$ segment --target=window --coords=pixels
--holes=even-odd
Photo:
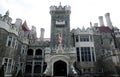
[[[81,57],[83,62],[87,62],[91,61],[91,56],[90,51],[90,47],[81,47]]]
[[[26,48],[27,47],[23,46],[21,48],[21,54],[25,54],[25,50]]]
[[[102,49],[102,54],[105,54],[105,49]]]
[[[101,73],[103,72],[103,68],[101,67],[102,68],[98,68],[98,72]]]
[[[21,69],[22,67],[23,69],[24,64],[22,61],[20,64]]]
[[[104,43],[102,37],[100,39],[102,46]]]
[[[27,54],[28,55],[32,56],[33,54],[33,49],[28,49]]]
[[[17,42],[16,38],[12,37],[13,36],[8,36],[7,43],[7,45],[6,46],[14,48],[17,48]]]
[[[7,57],[3,58],[4,69],[6,71],[4,72],[11,73],[12,69],[13,60],[10,58],[5,58]]]
[[[35,65],[34,68],[34,73],[41,73],[41,65]]]
[[[89,40],[89,36],[80,36],[80,41],[83,42],[88,42]]]
[[[32,73],[32,65],[26,65],[25,72],[26,73]]]
[[[42,55],[42,50],[41,49],[37,49],[35,53],[35,55]]]
[[[9,46],[10,47],[12,42],[12,38],[13,37],[9,36],[7,42],[7,46]]]
[[[79,51],[79,47],[76,48],[77,56],[77,61],[80,62],[80,56]]]
[[[79,40],[78,39],[78,35],[74,38],[77,38],[75,39],[77,43]]]

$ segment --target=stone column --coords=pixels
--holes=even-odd
[[[43,74],[43,68],[44,64],[43,59],[44,53],[42,49],[42,56],[41,67],[41,77]]]
[[[91,62],[93,62],[93,56],[92,58],[93,54],[92,55],[93,52],[92,47],[90,47],[90,52],[91,58]]]
[[[32,74],[31,72],[32,77],[33,77],[34,73],[34,71],[35,61],[33,59],[32,64]]]

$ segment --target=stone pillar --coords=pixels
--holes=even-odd
[[[41,66],[41,77],[43,74],[43,69],[44,63],[42,59]]]
[[[104,26],[103,16],[100,16],[98,17],[99,19],[100,26]]]
[[[32,62],[32,74],[31,72],[32,77],[33,77],[34,73],[34,71],[35,61],[33,58]],[[33,49],[33,57],[34,59],[35,53],[35,51],[37,50]]]
[[[93,56],[92,58],[93,54],[92,55],[93,52],[92,47],[90,47],[90,52],[91,58],[91,62],[93,62]]]
[[[95,61],[96,63],[96,57],[95,46],[93,49]]]
[[[111,30],[113,27],[110,17],[110,13],[106,13],[105,16],[107,25]]]
[[[32,77],[33,77],[34,73],[34,71],[35,61],[33,59],[32,64],[32,74],[31,72]]]
[[[43,71],[44,61],[43,62],[44,53],[42,49],[42,54],[41,58],[42,56],[41,67],[41,77],[43,75]]]
[[[41,27],[40,32],[41,30],[40,41],[44,41],[44,31],[45,31],[43,27],[42,29]]]

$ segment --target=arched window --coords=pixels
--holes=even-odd
[[[27,54],[28,55],[33,55],[33,50],[32,49],[28,49]]]
[[[42,50],[41,49],[37,49],[35,53],[35,55],[42,55]]]
[[[32,73],[32,66],[30,65],[26,65],[26,67],[25,72],[28,73]]]
[[[34,73],[41,73],[41,66],[39,65],[35,65],[34,68]]]

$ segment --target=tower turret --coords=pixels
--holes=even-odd
[[[71,7],[69,6],[63,6],[62,7],[61,2],[59,6],[52,6],[50,7],[51,21],[51,47],[56,47],[58,44],[58,40],[60,32],[61,33],[63,37],[61,38],[63,39],[61,43],[63,46],[68,47],[70,46],[70,39],[69,41],[70,35],[70,19]]]

